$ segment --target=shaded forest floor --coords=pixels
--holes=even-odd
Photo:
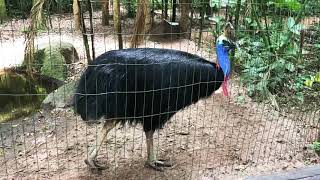
[[[156,134],[155,141],[155,148],[159,157],[174,159],[175,166],[168,168],[163,172],[156,172],[144,166],[146,155],[146,146],[144,134],[140,126],[132,127],[128,126],[116,128],[110,132],[107,142],[101,150],[98,158],[102,163],[107,165],[108,169],[98,174],[89,171],[83,161],[87,155],[87,147],[94,145],[97,133],[101,127],[97,125],[87,125],[69,109],[55,109],[49,112],[41,111],[31,116],[1,124],[0,155],[0,177],[5,179],[18,178],[33,179],[37,178],[46,179],[153,179],[237,179],[251,175],[274,171],[281,171],[301,167],[319,162],[318,156],[306,146],[316,139],[319,127],[319,112],[312,112],[300,113],[295,110],[280,113],[272,109],[269,105],[252,102],[250,98],[246,96],[245,91],[239,84],[235,76],[231,83],[231,97],[227,98],[218,93],[187,108],[177,113],[165,127]],[[83,63],[72,64],[79,72],[70,76],[69,80],[77,79],[84,67],[85,55],[81,35],[72,31],[72,18],[67,15],[60,17],[53,17],[53,26],[50,32],[42,32],[38,38],[39,43],[54,41],[63,41],[72,43],[76,48]],[[19,64],[20,59],[23,55],[23,33],[19,31],[10,31],[10,28],[21,28],[21,19],[4,27],[7,31],[2,31],[1,41],[1,53],[7,53],[4,59],[13,64]],[[213,61],[215,57],[214,49],[206,50],[202,49],[198,50],[194,42],[186,39],[171,40],[162,42],[147,41],[140,46],[145,47],[152,47],[178,49],[199,55]],[[103,27],[95,20],[95,49],[97,55],[112,49],[117,49],[112,27]],[[122,29],[129,30],[124,34],[129,34],[132,28],[133,20],[128,20]],[[129,36],[125,38],[125,47],[129,47]],[[212,37],[205,33],[204,39],[212,40]],[[11,49],[11,57],[9,52],[2,52]],[[106,31],[106,35],[98,34]]]

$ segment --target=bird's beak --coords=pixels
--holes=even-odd
[[[233,49],[237,49],[238,51],[242,51],[241,50],[239,43],[237,41],[231,40],[229,38],[229,41],[231,45],[230,44],[232,50]]]

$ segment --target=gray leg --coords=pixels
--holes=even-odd
[[[159,171],[163,171],[164,170],[160,167],[169,167],[173,166],[173,163],[168,161],[161,160],[157,160],[157,159],[154,153],[153,144],[153,137],[154,131],[148,131],[144,133],[146,134],[147,150],[148,158],[146,164],[154,169]]]
[[[97,137],[97,141],[96,146],[91,147],[90,152],[89,150],[89,155],[88,159],[85,160],[85,162],[90,168],[95,169],[99,169],[101,170],[107,168],[98,164],[96,158],[99,151],[104,141],[107,136],[108,132],[114,128],[116,126],[117,122],[116,120],[106,120],[101,131],[100,132]]]

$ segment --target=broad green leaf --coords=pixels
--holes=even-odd
[[[302,24],[295,24],[295,22],[294,18],[291,17],[289,18],[288,19],[287,25],[289,30],[294,33],[299,35],[301,30],[304,28]]]
[[[285,64],[285,60],[281,58],[280,59],[271,64],[270,69],[273,69],[278,70],[282,68],[284,68]]]
[[[265,80],[260,81],[257,85],[257,90],[264,92],[267,88],[267,86],[268,82]]]
[[[295,67],[293,63],[288,62],[286,65],[286,69],[290,71],[290,72],[294,72],[295,71]]]
[[[258,41],[254,42],[252,42],[252,45],[255,47],[259,47],[263,46],[263,43]]]
[[[255,85],[253,84],[249,84],[247,87],[249,96],[252,96],[255,90]]]
[[[273,3],[277,6],[275,7],[282,8],[288,8],[288,9],[293,11],[297,11],[301,9],[301,5],[298,0],[272,0],[276,3]]]
[[[304,96],[302,92],[298,92],[295,96],[299,101],[303,103],[304,101]]]
[[[300,53],[300,48],[297,43],[290,43],[290,44],[287,48],[287,54],[285,54],[289,56],[292,55],[294,56],[298,54],[299,51]]]
[[[289,30],[296,34],[300,35],[301,30],[305,29],[303,28],[305,27],[301,24],[298,24],[294,26]]]
[[[313,81],[314,83],[315,79],[315,76],[309,76],[311,77],[311,81]]]
[[[305,81],[304,84],[308,87],[312,88],[313,82],[313,81],[309,79]]]
[[[236,5],[237,1],[236,3],[237,0],[210,0],[209,4],[211,8],[212,7],[215,7],[219,8],[223,7],[230,6],[232,7]]]
[[[276,3],[273,1],[268,1],[267,4],[267,6],[274,5]]]
[[[210,7],[214,7],[221,8],[221,1],[219,0],[210,0],[209,5]]]
[[[258,26],[257,22],[252,19],[247,17],[248,18],[245,18],[246,23],[251,26],[253,27],[257,27]]]
[[[245,19],[246,23],[250,24],[253,20],[250,18],[246,17]]]
[[[314,81],[318,83],[320,83],[320,72],[318,72],[315,76]]]
[[[288,19],[288,23],[287,24],[289,28],[291,28],[295,25],[295,21],[293,17],[289,17]]]
[[[219,24],[225,21],[223,17],[219,16],[215,16],[213,17],[209,17],[209,19],[217,23],[218,24]]]
[[[320,44],[316,44],[313,46],[320,49]]]
[[[285,0],[286,6],[291,10],[297,11],[301,9],[301,4],[296,0]]]

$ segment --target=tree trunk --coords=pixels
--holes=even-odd
[[[198,45],[198,51],[201,47],[202,37],[203,24],[204,20],[205,9],[205,5],[203,3],[204,1],[203,0],[200,2],[202,2],[200,13],[201,18],[200,21],[200,27],[199,32],[200,30],[199,34]]]
[[[0,0],[0,23],[2,23],[6,17],[7,16],[6,9],[5,0]]]
[[[154,6],[154,0],[152,0],[151,11],[151,24],[153,24],[154,20],[155,9]]]
[[[81,24],[80,15],[79,5],[78,2],[79,4],[78,0],[73,0],[73,14],[74,18],[75,30],[78,31],[80,30],[80,22]]]
[[[176,0],[173,0],[172,9],[172,17],[171,21],[174,22],[176,21],[176,10],[177,4]]]
[[[90,33],[91,41],[92,55],[92,59],[95,59],[95,53],[94,38],[93,22],[93,10],[91,0],[87,0],[87,2],[89,10],[89,16],[90,20],[89,18],[90,24]]]
[[[207,16],[211,16],[212,14],[212,8],[210,6],[210,1],[209,0],[205,0],[204,4],[205,2],[205,13]]]
[[[190,21],[189,32],[188,36],[189,34],[188,39],[191,40],[192,32],[193,19],[194,13],[194,9],[191,4],[190,8],[191,6],[191,16]]]
[[[161,0],[161,18],[164,18],[164,0]]]
[[[255,7],[259,5],[258,4],[255,0],[254,3],[255,4],[251,4],[252,8],[252,12],[254,13],[253,16],[254,19],[257,24],[257,26],[259,30],[263,30],[263,27],[262,27],[259,14],[258,13],[258,7]],[[267,37],[265,32],[263,31],[262,32],[262,36],[264,43],[266,47],[271,47],[268,40],[268,37]]]
[[[235,29],[237,32],[238,28],[240,14],[241,2],[241,1],[242,0],[237,0],[236,8],[235,19],[235,24],[234,22],[235,26]]]
[[[251,17],[249,18],[253,17],[251,3],[252,3],[251,0],[247,0],[245,1],[244,10],[244,14],[243,12],[244,16],[243,17]],[[243,24],[244,25],[246,25],[247,24],[245,20],[245,18],[242,18]]]
[[[189,37],[189,33],[191,32],[188,33],[189,28],[190,24],[190,20],[189,15],[190,9],[189,0],[180,0],[181,15],[180,24],[180,32],[183,33],[182,36],[187,37]]]
[[[152,24],[151,12],[150,7],[149,0],[143,0],[145,1],[144,4],[144,13],[146,18],[145,21],[145,25],[144,30],[145,28],[144,32],[147,33],[151,30]]]
[[[138,7],[136,15],[134,31],[134,34],[131,40],[131,47],[134,48],[132,47],[136,48],[139,43],[140,43],[144,36],[141,34],[145,34],[149,32],[151,28],[151,19],[149,5],[149,1],[147,0],[138,0]]]
[[[30,24],[28,28],[29,30],[26,34],[26,43],[24,56],[24,60],[26,63],[27,67],[27,71],[30,75],[32,78],[32,74],[33,68],[31,65],[32,65],[34,61],[35,47],[35,39],[37,35],[37,29],[42,25],[43,19],[42,17],[45,0],[33,0],[33,6],[30,13]]]
[[[123,44],[121,32],[121,24],[120,7],[120,1],[118,0],[113,0],[113,5],[114,11],[113,9],[114,13],[113,16],[114,26],[115,32],[116,32],[118,37],[118,41],[119,49],[123,49]]]
[[[33,4],[30,14],[32,15],[30,16],[35,16],[34,22],[36,22],[35,30],[36,29],[37,29],[45,27],[45,19],[43,18],[43,14],[44,2],[45,4],[46,0],[32,0]],[[37,13],[39,14],[31,14],[35,11],[37,11],[34,9],[38,9]]]
[[[102,7],[102,25],[105,26],[109,25],[109,0],[104,0]]]
[[[84,45],[87,58],[88,63],[92,61],[90,53],[89,44],[88,38],[87,35],[87,30],[85,24],[83,13],[80,2],[78,0],[78,7],[80,15],[81,29],[83,40]]]
[[[167,19],[168,17],[168,0],[164,0],[164,18]]]

